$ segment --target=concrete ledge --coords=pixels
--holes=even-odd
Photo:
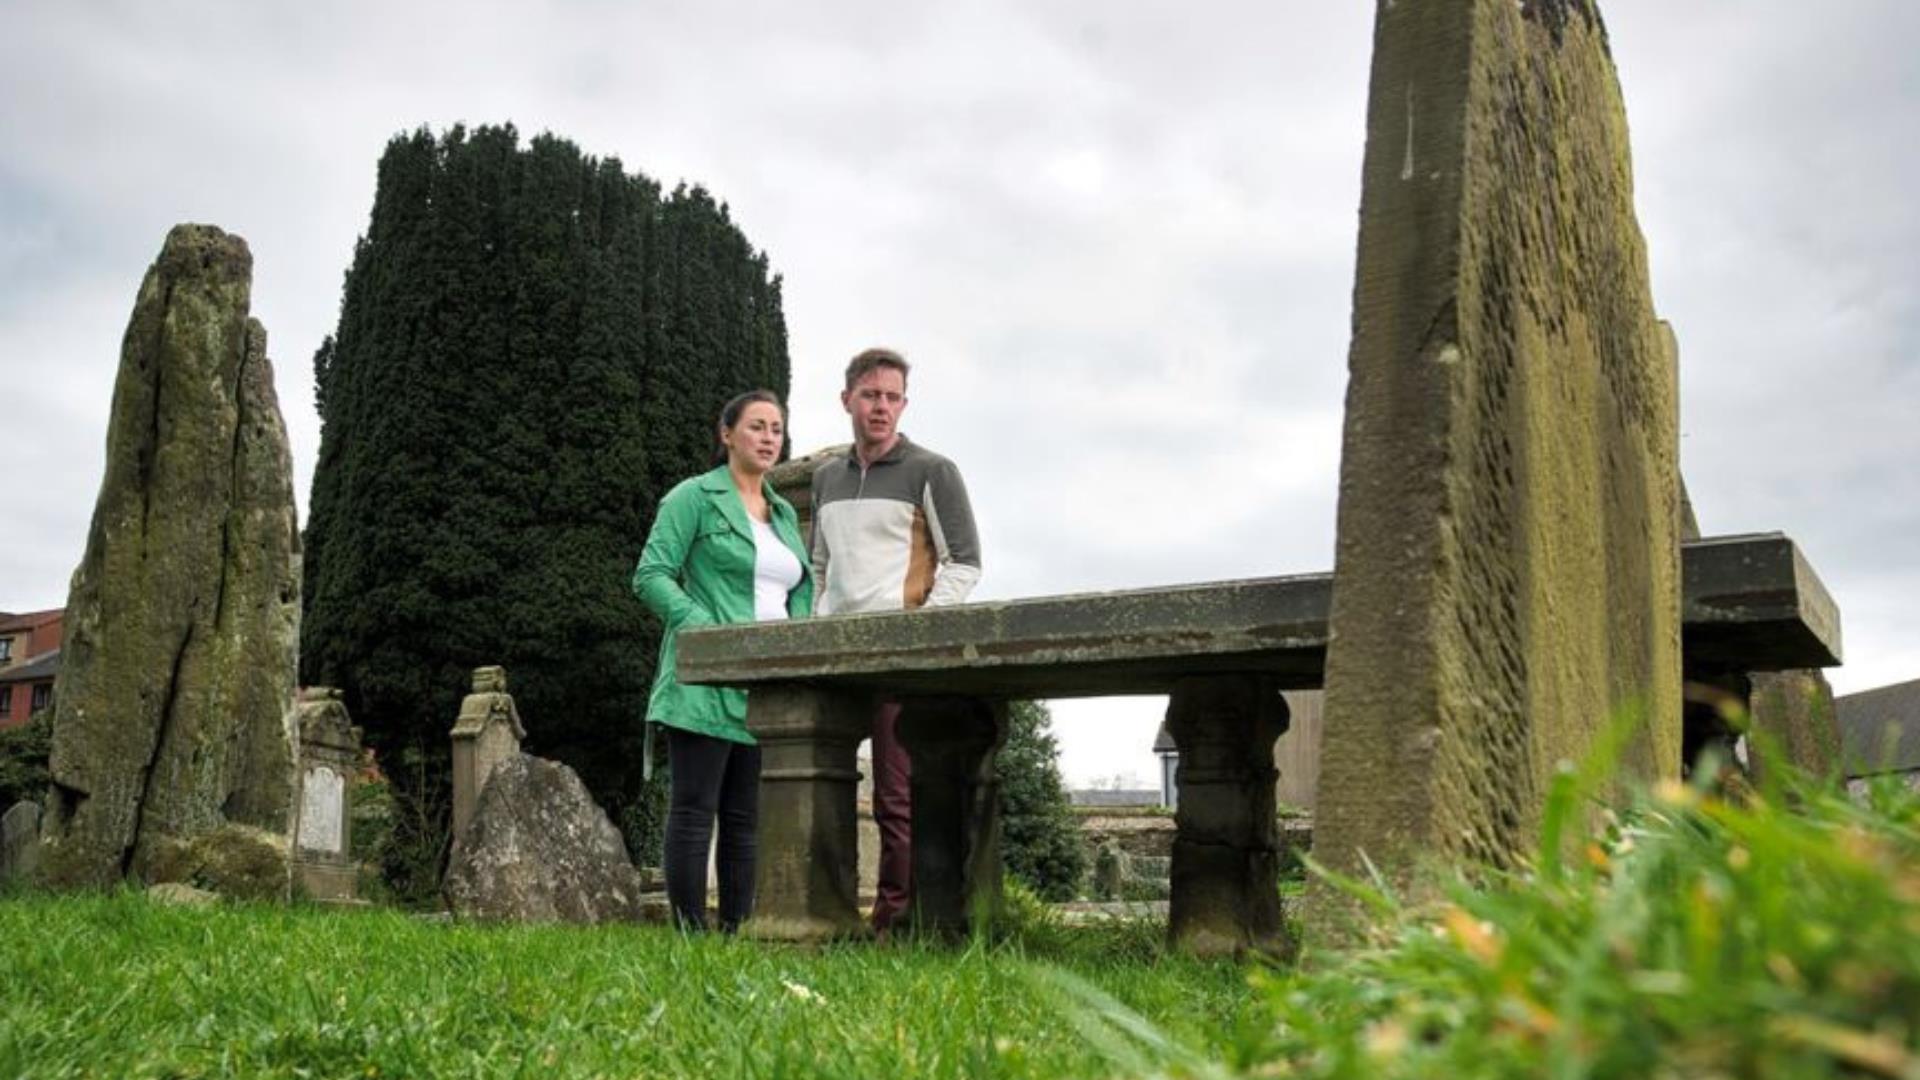
[[[678,674],[685,683],[745,686],[781,681],[902,694],[959,694],[1023,699],[1166,693],[1183,676],[1235,673],[1268,674],[1284,689],[1319,688],[1323,679],[1333,575],[1312,574],[1197,585],[1016,600],[899,612],[688,630],[678,640]],[[1683,644],[1687,674],[1820,668],[1840,663],[1839,609],[1791,539],[1771,533],[1692,540],[1682,548]]]

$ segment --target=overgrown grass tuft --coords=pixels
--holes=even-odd
[[[1436,902],[1411,906],[1375,888],[1366,899],[1380,916],[1366,947],[1311,956],[1300,972],[1259,971],[1252,977],[1263,1003],[1209,1048],[1180,1043],[1097,990],[1055,977],[1065,1009],[1079,1014],[1119,1071],[1333,1078],[1338,1077],[1885,1077],[1920,1080],[1920,796],[1894,783],[1879,785],[1859,804],[1822,785],[1796,781],[1731,802],[1701,788],[1664,783],[1591,844],[1546,843],[1531,872],[1451,881]],[[1568,784],[1549,815],[1549,838],[1563,833],[1576,785]]]

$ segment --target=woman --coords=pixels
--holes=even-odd
[[[794,509],[766,483],[765,473],[776,463],[784,442],[784,412],[775,394],[760,389],[733,398],[722,410],[718,431],[724,461],[709,472],[681,482],[663,498],[632,581],[635,594],[664,622],[664,630],[647,721],[667,728],[671,789],[664,858],[669,901],[678,924],[691,930],[705,927],[707,857],[716,817],[719,825],[717,861],[720,929],[732,933],[750,914],[753,902],[761,751],[746,727],[746,693],[738,689],[681,685],[675,674],[676,638],[682,628],[808,616],[814,589]]]

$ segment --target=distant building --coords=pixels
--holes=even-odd
[[[63,629],[63,608],[19,614],[0,613],[0,729],[23,725],[35,711],[51,707]]]
[[[1909,786],[1920,790],[1920,679],[1837,697],[1835,707],[1841,735],[1843,760],[1850,788],[1857,788],[1869,777],[1891,774],[1901,775]]]
[[[1098,807],[1105,808],[1128,807],[1157,807],[1165,805],[1162,800],[1162,791],[1146,787],[1146,789],[1092,789],[1072,790],[1067,793],[1071,805],[1078,807]]]

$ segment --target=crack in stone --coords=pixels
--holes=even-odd
[[[149,758],[142,769],[139,795],[135,805],[134,819],[127,843],[122,852],[120,874],[124,878],[130,875],[133,862],[140,846],[141,834],[152,788],[153,774],[170,735],[179,690],[181,670],[194,636],[194,624],[189,622],[187,630],[172,662],[166,698],[162,706],[158,728]]]

